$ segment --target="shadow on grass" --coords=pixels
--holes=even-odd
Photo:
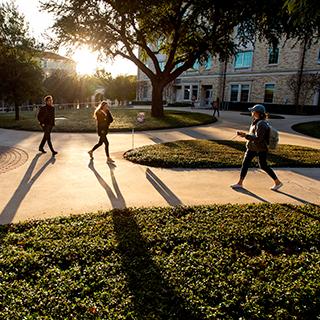
[[[155,173],[148,168],[146,170],[146,177],[147,179],[159,193],[167,202],[169,205],[174,206],[182,205],[182,203],[178,197],[164,184],[162,180],[159,179]]]
[[[95,168],[93,160],[91,159],[88,166],[91,171],[93,172],[97,179],[99,183],[106,192],[113,208],[125,208],[126,204],[115,177],[114,172],[116,166],[113,164],[108,164],[110,171],[111,178],[115,194],[112,190]]]
[[[123,268],[127,275],[128,285],[133,297],[133,316],[127,319],[164,319],[187,320],[199,319],[203,318],[199,316],[197,310],[192,310],[193,307],[176,294],[174,289],[166,279],[162,275],[160,269],[153,260],[148,248],[148,244],[141,234],[137,220],[130,210],[113,210],[112,215],[115,233],[118,243],[118,249],[121,255]]]
[[[38,153],[32,160],[21,181],[19,185],[11,198],[0,214],[0,224],[6,224],[11,223],[21,204],[35,182],[50,164],[54,164],[56,160],[52,157],[44,163],[40,169],[32,176],[34,170],[39,159],[42,154]]]

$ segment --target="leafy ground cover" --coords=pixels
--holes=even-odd
[[[312,121],[314,122],[309,122],[296,124],[292,126],[292,129],[298,132],[312,137],[319,138],[320,138],[320,121]]]
[[[110,131],[127,131],[133,129],[140,130],[166,129],[170,128],[194,126],[199,125],[213,123],[216,119],[211,116],[205,114],[170,110],[165,110],[165,116],[160,119],[152,118],[150,111],[151,110],[127,108],[115,108],[111,110],[114,117],[114,121],[110,127]],[[83,109],[59,110],[57,107],[56,112],[56,127],[53,129],[57,132],[95,132],[95,121],[93,118],[93,109]],[[27,112],[21,112],[21,120],[15,122],[13,114],[0,114],[0,127],[6,128],[37,131],[41,130],[36,119],[36,112],[32,111]],[[140,124],[136,121],[138,112],[145,112],[145,122]]]
[[[0,254],[0,319],[209,319],[316,319],[320,309],[320,223],[320,207],[312,205],[298,206],[274,204],[246,205],[222,205],[191,207],[126,209],[97,214],[92,214],[3,226],[0,230],[1,243]]]
[[[241,167],[241,165],[245,149],[245,142],[239,141],[215,140],[182,140],[165,143],[146,146],[127,151],[124,155],[125,158],[133,162],[149,166],[170,168],[170,167],[193,168],[222,168]],[[272,167],[320,167],[320,150],[316,149],[293,145],[279,145],[276,151],[269,152],[268,161]]]

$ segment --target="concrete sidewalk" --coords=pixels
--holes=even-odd
[[[95,143],[97,139],[96,134],[85,134],[53,133],[53,143],[59,153],[55,160],[49,154],[41,155],[35,152],[43,134],[39,133],[0,129],[0,146],[10,146],[22,149],[28,154],[29,158],[23,165],[13,170],[0,174],[0,223],[6,223],[65,215],[132,206],[155,206],[230,203],[275,202],[300,204],[305,203],[320,204],[320,169],[281,169],[275,170],[285,185],[279,192],[274,192],[269,189],[273,181],[264,173],[259,170],[250,170],[246,180],[246,190],[236,192],[228,186],[238,180],[239,169],[230,170],[198,169],[198,170],[150,168],[130,163],[122,158],[122,153],[131,148],[131,133],[114,133],[109,135],[111,155],[116,161],[114,166],[110,166],[105,163],[105,157],[103,147],[96,151],[94,161],[90,161],[87,152]],[[233,112],[222,112],[218,123],[206,126],[168,130],[141,132],[135,134],[135,147],[160,142],[194,138],[229,139],[233,136],[236,129],[247,129],[250,118]],[[281,132],[281,143],[289,143],[320,148],[319,140],[294,133],[290,128],[292,123],[316,120],[320,117],[306,117],[302,120],[298,117],[291,116],[286,120],[271,121]]]

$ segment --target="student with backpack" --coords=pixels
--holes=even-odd
[[[241,169],[239,182],[230,186],[235,189],[239,188],[243,188],[243,182],[247,174],[247,172],[253,158],[257,156],[260,168],[266,172],[274,181],[274,184],[271,188],[271,190],[275,191],[281,188],[283,184],[278,178],[274,172],[267,164],[267,157],[269,144],[269,140],[272,144],[273,149],[276,145],[278,140],[277,137],[277,131],[270,126],[266,120],[266,111],[264,106],[258,103],[248,110],[252,113],[252,121],[249,132],[248,134],[238,130],[237,135],[246,139],[247,140],[246,147],[247,149],[245,153]]]

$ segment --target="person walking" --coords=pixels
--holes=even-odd
[[[52,153],[52,157],[59,153],[58,152],[54,150],[51,140],[51,132],[53,128],[55,125],[55,111],[53,103],[53,98],[50,94],[44,98],[45,105],[41,107],[38,113],[38,117],[37,117],[40,125],[44,133],[42,140],[39,146],[39,151],[43,153],[46,153],[45,149],[44,151],[44,146],[47,141],[47,143]]]
[[[254,157],[258,156],[258,161],[260,168],[266,172],[274,181],[274,185],[270,189],[275,191],[282,187],[283,185],[274,172],[267,164],[268,146],[268,142],[270,129],[266,121],[266,111],[264,106],[260,104],[257,104],[248,110],[252,113],[252,121],[249,132],[248,134],[239,130],[236,134],[248,140],[246,144],[246,150],[241,169],[239,182],[230,186],[235,189],[239,188],[243,188],[243,182],[247,174],[248,169]]]
[[[213,118],[215,115],[217,111],[218,118],[220,115],[219,111],[220,105],[220,101],[218,96],[215,102],[214,100],[212,103],[212,106],[214,111],[213,112]]]
[[[108,103],[106,101],[102,101],[96,109],[94,113],[94,118],[96,119],[97,127],[97,132],[99,137],[99,141],[98,142],[88,153],[91,159],[93,159],[93,152],[103,144],[105,144],[105,151],[107,158],[107,162],[114,162],[114,160],[110,158],[109,149],[109,143],[107,138],[108,130],[110,125],[113,121],[113,118],[111,112],[110,112]]]

